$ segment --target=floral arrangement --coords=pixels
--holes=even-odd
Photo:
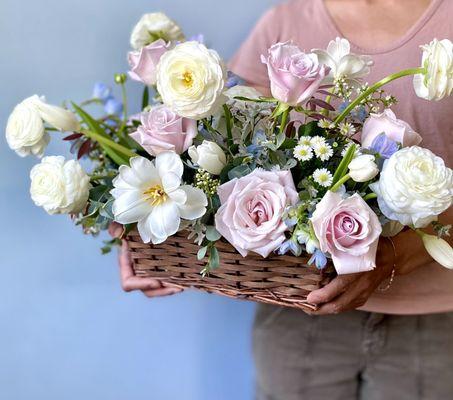
[[[86,171],[78,160],[66,160],[60,156],[46,156],[31,171],[31,198],[50,214],[68,214],[88,233],[96,235],[115,221],[125,226],[125,234],[136,225],[143,242],[158,245],[182,229],[200,246],[198,258],[207,260],[203,275],[219,265],[218,240],[228,240],[244,258],[250,251],[267,258],[272,253],[312,254],[310,262],[322,270],[332,259],[338,274],[373,270],[380,236],[394,236],[403,229],[416,229],[433,259],[446,267],[453,268],[453,250],[443,238],[450,228],[437,222],[437,217],[453,204],[453,175],[442,159],[420,146],[421,136],[390,110],[397,100],[381,88],[393,80],[412,75],[416,95],[430,101],[437,101],[453,93],[453,44],[449,39],[435,40],[422,47],[422,66],[393,74],[372,85],[363,82],[373,65],[371,57],[352,54],[347,40],[338,38],[330,42],[327,50],[315,49],[307,54],[291,42],[274,44],[260,61],[267,66],[273,97],[265,97],[254,88],[242,85],[239,78],[228,72],[218,54],[204,45],[202,38],[187,40],[177,24],[162,13],[145,14],[132,31],[128,61],[130,65],[129,78],[144,85],[142,111],[137,114],[128,114],[125,83],[128,75],[116,74],[115,81],[122,90],[122,101],[117,100],[108,86],[97,83],[92,98],[78,105],[73,103],[68,107],[52,106],[43,97],[31,96],[17,105],[8,120],[6,135],[9,146],[21,156],[32,155],[42,157],[53,131],[70,132],[63,140],[68,141],[77,159],[86,158],[91,161],[90,172]],[[85,110],[89,106],[102,104],[105,114],[97,119]],[[438,235],[429,235],[422,230],[432,224]],[[118,240],[106,242],[105,252]]]

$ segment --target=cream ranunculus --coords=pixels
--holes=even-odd
[[[372,155],[359,155],[350,162],[349,167],[349,174],[352,179],[356,182],[367,182],[376,177],[379,173],[379,169],[375,162],[375,157]]]
[[[223,169],[226,165],[227,160],[225,154],[218,144],[205,140],[202,144],[197,147],[191,146],[188,151],[189,155],[194,163],[198,165],[205,170],[214,175],[219,175]]]
[[[116,223],[125,224],[138,223],[137,227],[143,242],[157,244],[162,243],[170,236],[174,235],[180,228],[181,220],[196,220],[205,214],[208,202],[205,193],[201,190],[188,185],[182,185],[183,164],[179,156],[173,152],[164,152],[159,154],[153,162],[143,157],[135,157],[130,160],[130,166],[122,165],[119,169],[119,174],[113,182],[114,189],[110,192],[114,198],[113,211]]]
[[[391,220],[399,221],[401,224],[418,228],[425,227],[451,206],[453,194],[453,175],[452,170],[445,166],[444,161],[428,150],[417,146],[412,146],[398,151],[385,162],[380,176],[380,180],[370,186],[378,196],[379,207],[385,216]]]
[[[30,193],[33,200],[37,206],[41,206],[50,214],[63,214],[76,213],[82,211],[86,205],[89,195],[89,190],[91,186],[89,177],[78,162],[74,160],[65,161],[64,157],[60,156],[49,156],[42,159],[41,163],[34,166],[30,173],[31,182]]]
[[[225,100],[223,93],[226,80],[226,70],[222,61],[216,52],[207,48],[199,42],[189,41],[178,45],[173,49],[163,54],[157,67],[157,87],[164,103],[180,116],[192,119],[201,119],[214,114]]]
[[[422,238],[425,248],[432,258],[436,261],[441,265],[449,269],[453,269],[453,250],[451,246],[445,240],[433,235],[429,235],[422,232],[419,232]]]
[[[9,118],[6,129],[6,138],[9,146],[21,156],[26,156],[32,154],[41,158],[50,139],[48,134],[45,132],[44,121],[56,129],[63,131],[75,131],[80,129],[80,125],[75,116],[71,111],[55,106],[46,103],[44,98],[35,95],[26,99],[16,106]]]
[[[133,49],[138,50],[154,42],[159,39],[162,39],[168,42],[171,41],[183,41],[185,38],[181,28],[171,19],[163,13],[159,12],[157,13],[150,13],[143,15],[139,21],[133,29],[130,40],[130,43]]]
[[[439,40],[435,39],[432,42],[421,47],[423,51],[422,66],[425,70],[425,74],[419,74],[414,77],[414,86],[417,96],[427,100],[440,100],[447,96],[451,96],[453,89],[453,43],[448,39]]]

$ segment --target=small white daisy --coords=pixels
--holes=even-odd
[[[341,134],[348,137],[352,136],[356,133],[356,129],[355,128],[351,123],[347,122],[343,122],[339,124],[339,129]]]
[[[307,145],[299,144],[301,145],[296,146],[294,150],[294,156],[297,160],[302,161],[308,161],[313,158],[313,152],[311,147]]]
[[[314,147],[314,151],[317,157],[322,161],[328,161],[333,155],[333,150],[331,146],[327,143],[322,143],[324,144],[319,144],[315,146]]]
[[[321,136],[314,136],[313,138],[312,136],[310,143],[313,148],[319,145],[324,144],[326,143],[325,138]]]
[[[335,126],[336,125],[329,120],[325,119],[321,119],[318,123],[318,127],[322,128],[323,129],[333,129]]]
[[[303,136],[299,139],[298,144],[300,145],[311,146],[311,142],[312,138],[311,136]]]
[[[325,187],[329,187],[332,185],[333,181],[333,177],[331,173],[325,168],[321,168],[314,171],[313,176],[314,181],[320,185],[321,186]]]

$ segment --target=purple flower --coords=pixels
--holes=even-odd
[[[107,114],[110,115],[120,115],[123,109],[123,105],[120,101],[113,97],[109,97],[106,101],[104,105],[104,109]]]
[[[325,268],[327,264],[327,258],[326,256],[321,250],[317,249],[310,259],[308,263],[310,265],[314,263],[315,264],[317,268],[321,270]]]
[[[98,82],[94,85],[92,97],[95,99],[100,99],[103,103],[107,101],[111,96],[111,88],[109,87],[105,84],[101,82]]]
[[[370,149],[374,152],[379,154],[382,158],[387,159],[391,157],[395,153],[399,150],[398,144],[383,133],[382,133],[376,137],[371,144]]]
[[[290,239],[286,241],[279,247],[278,252],[279,255],[284,255],[290,252],[295,256],[297,256],[297,257],[301,255],[302,249],[300,245],[296,242]]]
[[[232,88],[232,87],[240,85],[244,83],[244,82],[241,78],[230,71],[228,71],[228,75],[226,85],[227,88]]]
[[[205,44],[205,38],[203,34],[201,33],[198,34],[193,36],[188,40],[191,41],[195,41],[201,43],[201,44]]]

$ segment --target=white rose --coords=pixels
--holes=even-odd
[[[444,39],[440,41],[434,39],[431,43],[420,47],[423,49],[422,66],[426,70],[425,74],[419,74],[414,77],[414,86],[417,96],[427,100],[440,100],[447,96],[451,96],[453,89],[453,43],[448,39]]]
[[[159,39],[163,39],[168,42],[171,41],[182,41],[185,39],[180,27],[176,23],[163,13],[159,12],[157,13],[151,13],[143,15],[139,21],[133,29],[130,40],[130,43],[133,49],[138,50],[150,44]]]
[[[188,151],[189,155],[194,163],[198,165],[205,170],[214,175],[219,175],[225,166],[227,161],[226,156],[222,149],[216,143],[208,141],[203,141],[203,143],[197,147],[191,146]]]
[[[32,199],[37,206],[41,206],[50,214],[61,214],[76,213],[82,211],[86,205],[89,195],[90,183],[90,179],[77,161],[73,160],[65,161],[64,157],[60,156],[51,156],[42,158],[41,163],[34,166],[30,173],[31,183],[30,192]]]
[[[369,186],[378,196],[379,208],[388,219],[398,221],[404,225],[421,228],[426,226],[451,206],[453,193],[453,175],[452,170],[445,166],[444,161],[428,150],[417,146],[413,146],[401,150],[393,154],[384,164],[379,181]]]
[[[213,50],[207,49],[203,44],[193,41],[178,44],[174,49],[162,55],[157,67],[157,87],[164,103],[180,116],[192,119],[201,119],[214,114],[226,99],[222,94],[226,79],[226,70],[222,61],[217,53]]]
[[[39,112],[31,102],[26,100],[16,106],[8,119],[6,130],[6,137],[9,147],[22,157],[32,154],[41,158],[50,139],[49,135],[45,131],[43,122]]]
[[[444,240],[435,236],[426,234],[422,232],[418,232],[421,234],[422,238],[425,248],[432,258],[436,261],[441,265],[449,269],[453,269],[453,250],[451,246]]]
[[[71,111],[55,106],[47,104],[44,98],[35,95],[26,99],[16,106],[9,118],[6,129],[6,138],[10,148],[16,151],[20,156],[24,156],[32,154],[41,158],[50,139],[49,135],[45,131],[44,122],[46,122],[55,128],[62,131],[75,131],[80,129],[80,125],[76,117]]]
[[[359,155],[350,162],[349,167],[349,174],[352,179],[356,182],[367,182],[376,177],[379,173],[379,169],[375,162],[375,157],[372,155]]]

